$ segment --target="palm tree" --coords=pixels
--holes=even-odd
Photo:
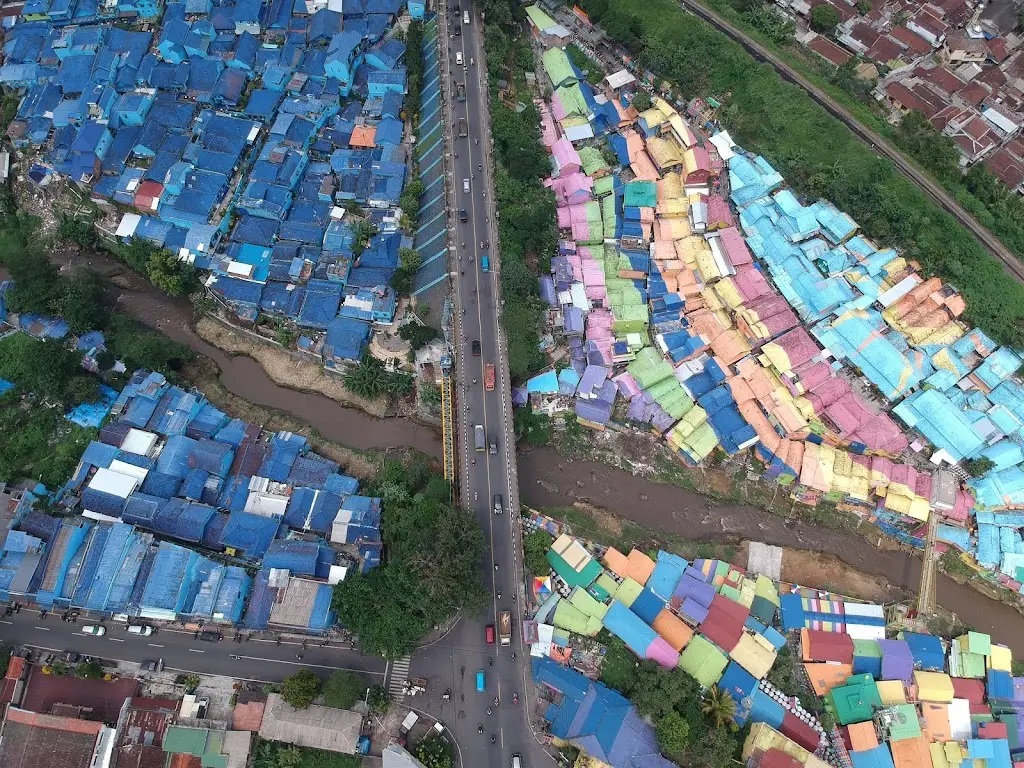
[[[713,686],[705,692],[701,706],[701,712],[711,720],[714,727],[718,728],[725,727],[736,729],[735,715],[736,711],[736,704],[730,693],[721,689],[717,686]]]

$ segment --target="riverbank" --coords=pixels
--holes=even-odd
[[[825,553],[860,571],[884,577],[902,589],[915,591],[920,578],[920,559],[851,517],[827,507],[810,508],[792,504],[784,490],[746,478],[741,482],[721,467],[690,470],[666,455],[643,433],[590,433],[575,425],[558,438],[563,455],[548,447],[518,452],[520,491],[524,504],[535,507],[567,507],[580,500],[604,508],[657,530],[672,531],[694,541],[735,544],[747,538],[789,548]],[[103,254],[63,253],[58,260],[62,266],[88,265],[111,281],[111,302],[144,324],[185,345],[204,358],[184,371],[190,382],[205,391],[220,407],[273,428],[290,429],[331,444],[317,448],[347,466],[358,452],[411,448],[436,459],[442,454],[439,433],[408,419],[380,419],[341,405],[323,394],[296,391],[275,383],[257,362],[245,356],[231,356],[201,338],[193,328],[193,309],[187,301],[172,300],[115,260]],[[1024,618],[984,584],[971,580],[970,587],[943,576],[938,583],[938,602],[976,628],[1002,637],[1019,636],[1024,656]],[[841,571],[829,583],[842,585]],[[711,502],[695,489],[721,500]],[[978,601],[979,591],[992,600]],[[645,456],[643,462],[626,457]]]
[[[856,530],[838,530],[798,518],[769,514],[748,504],[714,502],[699,493],[592,460],[569,460],[550,447],[518,452],[517,460],[522,504],[537,509],[571,507],[578,502],[608,510],[652,530],[674,535],[696,543],[739,545],[744,539],[757,540],[776,546],[834,557],[840,564],[827,579],[828,584],[842,591],[847,567],[885,580],[898,589],[915,594],[920,581],[921,559],[907,548],[895,546],[878,532],[872,540]],[[937,580],[938,603],[972,627],[1001,638],[1018,654],[1024,654],[1024,617],[1013,607],[987,594],[988,600],[979,600],[979,590],[940,574]]]
[[[388,417],[388,402],[382,398],[372,400],[355,395],[344,386],[339,376],[332,376],[320,365],[314,362],[298,359],[296,355],[265,340],[252,338],[219,318],[208,315],[197,319],[194,328],[199,337],[231,356],[244,356],[256,361],[275,384],[302,392],[319,393],[346,407],[357,408],[376,418]]]

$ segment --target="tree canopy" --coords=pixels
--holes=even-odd
[[[369,684],[366,678],[361,674],[346,670],[335,670],[324,683],[322,689],[323,702],[327,706],[343,709],[350,709],[366,695]]]
[[[319,694],[321,690],[321,682],[312,671],[306,668],[302,668],[282,681],[281,688],[281,694],[284,701],[297,709],[304,709],[310,706]]]
[[[547,576],[551,569],[546,557],[546,552],[553,542],[552,537],[544,530],[538,529],[531,532],[523,537],[524,560],[528,570],[535,576]]]
[[[834,7],[825,3],[813,7],[811,11],[810,20],[810,25],[813,30],[823,34],[827,34],[833,32],[840,20],[838,13]]]
[[[365,574],[353,574],[335,586],[334,605],[340,623],[358,635],[360,646],[364,651],[394,658],[405,655],[435,627],[463,609],[472,610],[482,605],[483,595],[479,565],[484,553],[483,534],[473,515],[438,498],[440,490],[431,480],[436,476],[423,465],[406,466],[394,460],[386,461],[374,489],[383,499],[382,532],[387,558],[383,564]]]

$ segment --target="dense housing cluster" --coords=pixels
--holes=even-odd
[[[254,321],[260,313],[292,321],[311,336],[300,339],[300,349],[321,354],[328,364],[358,359],[375,323],[392,323],[398,302],[390,280],[399,267],[399,247],[413,247],[413,237],[403,233],[402,193],[416,168],[406,130],[407,54],[395,17],[404,7],[413,19],[424,18],[423,3],[380,0],[352,3],[279,0],[272,2],[190,2],[26,3],[5,36],[0,84],[24,92],[8,134],[16,147],[36,157],[24,175],[41,187],[56,173],[86,190],[105,213],[104,225],[117,240],[144,239],[210,274],[206,286],[243,320]]]
[[[1016,592],[1022,547],[1018,509],[1024,502],[1024,390],[1017,375],[1022,358],[961,320],[967,304],[953,286],[921,274],[917,264],[863,236],[856,221],[825,200],[801,201],[766,159],[744,152],[713,120],[713,104],[697,99],[677,109],[656,95],[642,112],[634,108],[634,80],[628,71],[614,73],[594,88],[561,47],[561,28],[535,9],[530,18],[553,94],[540,105],[543,141],[551,153],[553,172],[547,184],[556,194],[562,241],[540,288],[571,365],[539,374],[515,395],[550,415],[571,409],[578,423],[598,429],[638,426],[656,432],[688,465],[704,461],[718,451],[732,456],[751,448],[763,478],[790,487],[793,498],[811,504],[825,499],[870,519],[894,536],[921,546],[924,522],[938,514],[940,547],[955,547]],[[986,471],[969,480],[964,464],[983,460]]]
[[[704,691],[714,686],[732,700],[730,719],[738,726],[750,725],[742,756],[757,766],[845,766],[855,768],[941,768],[979,761],[990,768],[1010,768],[1020,749],[1024,707],[1019,678],[1012,678],[1012,650],[975,631],[950,640],[914,631],[889,632],[883,607],[780,581],[782,551],[770,546],[752,545],[746,569],[720,560],[688,560],[661,550],[653,557],[634,549],[626,555],[613,548],[591,550],[580,540],[562,533],[547,552],[550,575],[534,578],[533,593],[540,607],[523,632],[532,645],[534,680],[553,695],[545,713],[552,733],[617,768],[633,765],[674,765],[660,756],[653,728],[625,698],[571,667],[594,667],[592,648],[585,639],[607,629],[639,657],[690,676]],[[798,666],[809,690],[819,699],[813,710],[829,714],[831,724],[804,708],[808,699],[791,689],[783,691],[769,679],[776,664]],[[538,518],[535,523],[551,530],[555,524]],[[605,714],[599,719],[588,715],[597,707]]]
[[[288,432],[266,433],[259,426],[228,417],[199,394],[170,384],[160,374],[139,372],[102,410],[100,420],[110,417],[87,449],[71,480],[53,496],[54,505],[73,516],[56,517],[33,508],[34,493],[7,498],[6,538],[0,552],[0,597],[5,600],[30,600],[44,608],[167,621],[203,621],[250,628],[324,632],[333,625],[332,588],[351,568],[366,572],[381,563],[381,499],[358,495],[358,480],[340,473],[338,464],[312,452],[305,438]]]

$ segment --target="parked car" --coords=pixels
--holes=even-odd
[[[147,637],[153,634],[154,628],[148,625],[129,625],[127,629],[128,633],[141,636]]]
[[[456,65],[463,66],[463,56],[461,51],[457,51],[455,54],[455,61]]]
[[[106,627],[95,625],[86,625],[82,627],[82,633],[88,635],[97,636],[97,637],[105,635],[106,631]]]
[[[222,642],[222,635],[220,632],[207,630],[200,633],[199,638],[200,640],[208,642]]]

